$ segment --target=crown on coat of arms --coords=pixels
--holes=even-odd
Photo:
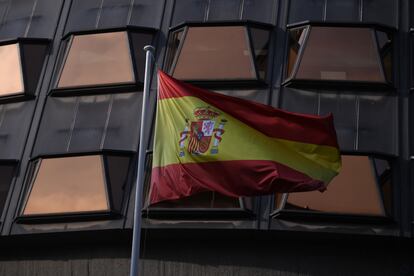
[[[195,109],[194,110],[194,116],[199,120],[210,120],[220,115],[218,112],[213,110],[209,107],[199,107]]]

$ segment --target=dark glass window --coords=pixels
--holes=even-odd
[[[266,79],[267,74],[268,60],[269,39],[269,31],[264,29],[254,28],[250,28],[251,41],[252,41],[254,53],[256,64],[256,69],[260,79]]]
[[[388,216],[391,212],[391,196],[392,190],[390,168],[389,164],[386,160],[371,158],[367,156],[345,156],[342,156],[342,168],[340,174],[334,178],[327,188],[326,192],[313,191],[315,192],[293,193],[286,195],[284,199],[278,194],[275,201],[285,206],[279,206],[286,210],[309,211],[340,214],[365,215],[374,216]]]
[[[175,58],[176,58],[179,46],[180,46],[183,38],[184,30],[182,29],[172,33],[168,42],[168,51],[166,59],[166,68],[171,68],[173,64]]]
[[[121,156],[91,155],[86,156],[63,157],[39,159],[36,164],[27,198],[22,212],[22,216],[52,215],[90,213],[98,213],[114,211],[119,212],[122,206],[122,204],[128,169],[129,157]]]
[[[77,35],[73,36],[68,49],[67,55],[57,86],[59,88],[77,87],[114,84],[131,83],[135,82],[135,79],[127,32],[113,32],[111,33],[105,33],[81,35]]]
[[[392,82],[392,38],[390,34],[385,32],[380,31],[376,31],[377,40],[378,42],[379,52],[384,70],[385,76],[388,82]]]
[[[3,210],[8,194],[12,179],[14,175],[15,168],[15,164],[1,164],[0,167],[0,217]]]
[[[289,34],[289,54],[287,66],[287,75],[288,77],[292,77],[293,70],[300,50],[302,45],[303,45],[306,33],[305,30],[306,26],[301,28],[295,29],[290,31]]]
[[[265,80],[267,72],[268,60],[268,52],[270,37],[270,33],[268,29],[255,27],[241,26],[204,26],[196,25],[177,30],[170,35],[168,46],[169,46],[165,65],[170,74],[174,77],[182,80],[201,81]]]
[[[286,74],[286,78],[292,82],[297,81],[333,81],[386,84],[391,82],[392,76],[392,70],[391,45],[392,40],[390,34],[370,28],[364,27],[339,27],[317,26],[309,26],[289,30],[289,50]]]

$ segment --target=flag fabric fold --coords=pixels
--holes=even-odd
[[[332,114],[322,117],[288,112],[265,105],[208,91],[177,80],[159,70],[158,78],[159,82],[152,171],[150,187],[149,202],[151,204],[167,200],[175,200],[205,191],[215,191],[225,195],[234,197],[263,195],[279,192],[298,192],[325,189],[329,182],[339,171],[341,163]]]

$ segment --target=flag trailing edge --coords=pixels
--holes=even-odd
[[[234,197],[263,195],[278,192],[296,192],[316,190],[324,190],[332,178],[338,174],[341,164],[341,160],[334,127],[332,114],[323,117],[289,112],[246,100],[208,91],[177,80],[159,70],[159,85],[150,194],[150,204],[177,199],[205,191],[215,191],[225,195]]]

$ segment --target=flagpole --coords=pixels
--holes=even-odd
[[[139,143],[137,176],[135,186],[135,198],[134,213],[133,236],[131,256],[130,276],[139,276],[139,270],[140,244],[141,236],[141,218],[142,198],[144,182],[144,172],[146,153],[146,146],[145,139],[147,134],[145,125],[148,105],[149,105],[149,98],[152,61],[154,57],[153,54],[155,50],[154,46],[147,45],[143,48],[146,53],[145,74],[144,79],[143,100],[141,116],[140,138]]]

